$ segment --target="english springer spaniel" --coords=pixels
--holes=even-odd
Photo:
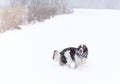
[[[53,56],[53,60],[58,61],[60,65],[66,65],[70,68],[76,68],[81,64],[85,63],[86,60],[88,55],[88,49],[86,45],[83,44],[81,45],[77,48],[73,47],[66,48],[60,52],[59,52],[56,50],[54,51]]]

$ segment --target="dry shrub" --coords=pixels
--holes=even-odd
[[[0,14],[0,25],[1,23],[0,28],[0,32],[3,32],[10,29],[15,29],[19,28],[18,25],[22,24],[25,20],[26,12],[24,7],[19,6],[15,6],[13,7],[7,7],[3,8],[3,9]]]
[[[33,20],[42,21],[49,18],[54,16],[55,15],[57,10],[56,9],[55,7],[48,6],[44,5],[46,6],[34,7],[32,7],[32,6],[28,8],[28,16],[27,14],[28,18],[27,17],[28,21],[28,22],[35,21]]]

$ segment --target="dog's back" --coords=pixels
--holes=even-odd
[[[74,57],[76,53],[76,48],[74,47],[68,47],[70,48],[66,48],[60,52],[60,55],[63,56],[67,57],[69,54],[73,61],[76,59]]]

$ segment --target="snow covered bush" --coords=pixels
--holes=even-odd
[[[46,20],[44,19],[50,18],[50,17],[55,15],[56,11],[56,8],[51,7],[47,5],[48,6],[45,5],[41,5],[43,6],[39,6],[35,7],[37,6],[32,6],[28,7],[28,13],[27,18],[28,16],[28,22],[35,21],[33,20],[41,21]]]
[[[68,13],[70,8],[69,7],[67,2],[69,1],[67,0],[32,0],[28,2],[30,3],[28,7],[28,12],[29,10],[27,17],[28,17],[28,21],[30,22],[35,20],[39,21],[43,21],[43,20],[51,17],[58,14]]]

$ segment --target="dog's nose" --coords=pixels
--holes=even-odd
[[[82,54],[83,53],[83,49],[81,47],[80,49],[80,53]]]

